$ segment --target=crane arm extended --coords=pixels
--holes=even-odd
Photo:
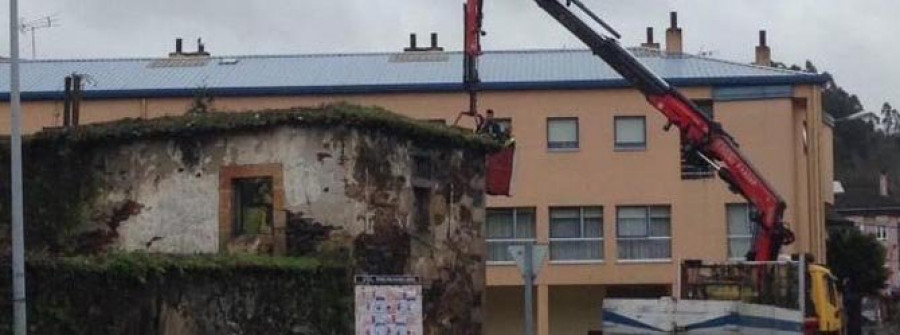
[[[731,136],[722,129],[720,125],[709,118],[692,102],[642,64],[613,38],[598,33],[569,9],[568,5],[574,3],[613,35],[619,35],[578,0],[566,0],[566,6],[556,0],[534,0],[543,9],[590,48],[594,54],[601,58],[630,83],[645,95],[648,102],[668,119],[669,125],[674,125],[680,130],[683,145],[690,151],[704,158],[718,170],[718,175],[729,185],[730,189],[746,198],[755,210],[755,215],[751,215],[751,219],[758,224],[752,247],[747,256],[748,260],[761,261],[770,261],[776,258],[782,246],[793,242],[794,237],[781,220],[786,206],[783,200],[741,153]]]

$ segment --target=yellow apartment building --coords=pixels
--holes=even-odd
[[[489,197],[485,226],[487,267],[485,334],[522,334],[523,292],[521,276],[504,251],[507,245],[528,241],[550,245],[550,256],[536,283],[536,315],[538,334],[586,334],[600,327],[600,308],[603,297],[654,297],[669,294],[675,287],[679,261],[686,259],[721,261],[742,257],[750,241],[747,206],[706,168],[681,155],[678,131],[664,132],[665,119],[607,65],[586,50],[514,50],[485,52],[480,66],[484,90],[479,101],[512,127],[518,144],[511,197]],[[453,122],[458,112],[467,108],[467,97],[462,89],[462,54],[431,47],[388,53],[240,56],[233,57],[177,52],[167,57],[139,59],[87,59],[26,61],[22,66],[25,132],[62,125],[64,77],[76,73],[87,78],[80,110],[80,123],[184,114],[198,93],[214,97],[213,108],[223,110],[278,108],[341,101],[380,106],[423,120]],[[732,133],[746,155],[787,201],[786,221],[798,238],[784,253],[809,252],[822,261],[825,257],[824,207],[832,202],[832,128],[822,109],[821,92],[825,76],[767,67],[769,51],[763,42],[757,49],[755,65],[695,56],[681,52],[681,28],[670,28],[665,48],[651,42],[632,50],[645,65],[679,88]],[[0,63],[0,132],[9,133],[8,63]]]

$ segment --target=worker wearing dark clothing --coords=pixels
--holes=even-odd
[[[495,139],[500,139],[503,135],[504,132],[502,128],[496,121],[494,118],[494,114],[493,110],[489,109],[486,112],[486,117],[480,120],[477,131],[477,133],[486,135],[491,137]]]

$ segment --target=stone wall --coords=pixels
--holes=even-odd
[[[27,264],[29,334],[65,334],[80,335],[126,334],[145,335],[336,334],[352,334],[352,279],[344,267],[320,265],[310,259],[251,256],[232,257],[210,256],[174,256],[139,254],[117,254],[99,257],[80,257],[56,259],[31,258]],[[0,334],[11,333],[12,303],[7,299],[1,299],[0,307]],[[0,275],[0,293],[10,296],[10,273],[3,271]],[[9,262],[0,262],[8,268]]]
[[[484,184],[483,153],[461,149],[429,148],[428,143],[420,143],[379,132],[340,127],[320,128],[278,126],[263,130],[178,138],[138,140],[124,145],[109,146],[95,152],[99,192],[89,217],[105,218],[87,230],[105,230],[113,236],[110,249],[184,254],[247,251],[247,241],[235,241],[230,233],[231,197],[231,177],[271,176],[274,182],[275,229],[272,236],[263,236],[261,243],[272,242],[272,248],[251,249],[262,252],[284,253],[286,243],[284,233],[291,218],[301,218],[327,228],[329,233],[321,244],[331,250],[346,250],[356,274],[405,274],[421,276],[425,287],[426,328],[472,333],[480,332],[485,272],[483,258]]]

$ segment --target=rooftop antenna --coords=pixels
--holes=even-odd
[[[23,33],[31,33],[32,59],[36,59],[36,41],[35,34],[36,30],[51,28],[60,26],[59,23],[58,14],[53,14],[55,15],[41,17],[33,20],[26,21],[22,18],[23,22],[19,26],[20,31]]]
[[[709,58],[715,56],[718,52],[718,50],[711,49],[707,49],[705,46],[701,46],[701,47],[697,53],[697,56]]]

